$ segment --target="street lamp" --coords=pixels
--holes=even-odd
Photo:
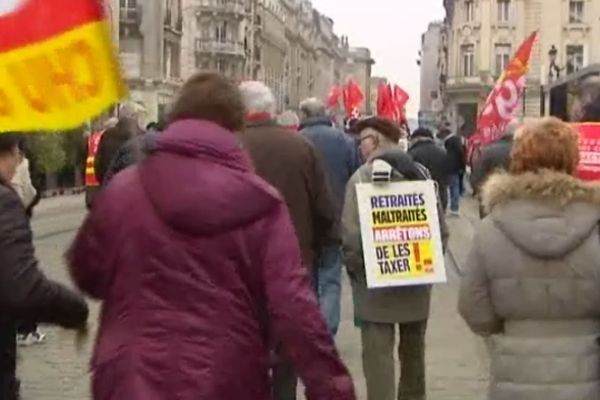
[[[560,73],[566,68],[561,67],[556,63],[557,59],[558,51],[554,45],[552,45],[548,53],[549,61],[550,62],[548,76],[550,82],[554,81],[555,78],[560,80]]]

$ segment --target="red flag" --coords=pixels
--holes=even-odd
[[[350,117],[357,114],[360,106],[364,99],[363,93],[360,87],[356,81],[351,78],[349,78],[343,92],[345,111],[346,109],[346,116]]]
[[[496,141],[502,134],[511,120],[517,115],[519,103],[523,95],[526,83],[526,75],[533,46],[537,37],[537,31],[531,34],[521,45],[512,59],[498,80],[494,88],[487,98],[486,102],[477,124],[477,131],[470,141],[476,145],[485,145]]]
[[[406,105],[410,98],[409,94],[397,85],[394,85],[393,91],[394,109],[395,113],[394,117],[397,122],[402,122],[405,118],[405,114],[404,110]]]
[[[334,85],[331,89],[328,95],[326,102],[326,106],[330,109],[335,108],[338,106],[340,98],[342,97],[342,88],[338,85]]]
[[[378,86],[377,109],[377,116],[384,118],[393,119],[395,114],[395,108],[393,96],[391,88],[388,84],[382,83]]]

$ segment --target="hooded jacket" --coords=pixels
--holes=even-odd
[[[81,296],[60,284],[47,279],[39,268],[33,245],[33,236],[23,203],[14,190],[0,180],[0,400],[12,400],[18,398],[18,382],[15,376],[16,358],[16,321],[26,321],[53,323],[69,328],[81,327],[86,323],[89,309]]]
[[[600,237],[598,227],[600,216],[600,185],[585,183],[565,174],[545,171],[520,175],[494,174],[483,187],[482,198],[488,215],[476,230],[464,277],[461,284],[459,305],[460,313],[475,333],[491,338],[491,400],[521,399],[526,400],[595,400],[600,398],[600,283]]]
[[[269,344],[273,336],[281,340],[303,380],[312,399],[354,400],[351,378],[338,356],[315,299],[285,204],[277,192],[253,173],[249,161],[233,134],[212,123],[194,120],[183,120],[172,124],[157,138],[154,151],[143,162],[118,174],[103,191],[75,241],[69,255],[71,272],[79,287],[92,296],[103,301],[99,332],[92,363],[94,400],[152,400],[176,398],[182,400],[241,399],[254,400],[270,399]]]

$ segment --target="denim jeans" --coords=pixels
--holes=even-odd
[[[453,212],[458,212],[460,207],[461,189],[461,175],[456,174],[450,176],[449,186],[450,196],[450,210]]]
[[[314,283],[322,313],[326,321],[331,334],[335,336],[338,330],[340,321],[341,281],[342,258],[340,245],[324,247],[314,266]]]

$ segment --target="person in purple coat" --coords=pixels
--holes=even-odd
[[[172,109],[167,129],[157,139],[153,152],[138,164],[115,176],[101,194],[77,236],[68,256],[71,274],[79,287],[92,297],[103,301],[98,337],[92,362],[94,400],[208,400],[223,399],[270,400],[269,357],[273,336],[282,341],[312,400],[355,400],[352,379],[338,355],[320,311],[306,270],[302,265],[300,249],[285,204],[279,193],[256,175],[235,134],[243,129],[245,113],[240,93],[234,83],[217,74],[197,74],[185,84]]]

